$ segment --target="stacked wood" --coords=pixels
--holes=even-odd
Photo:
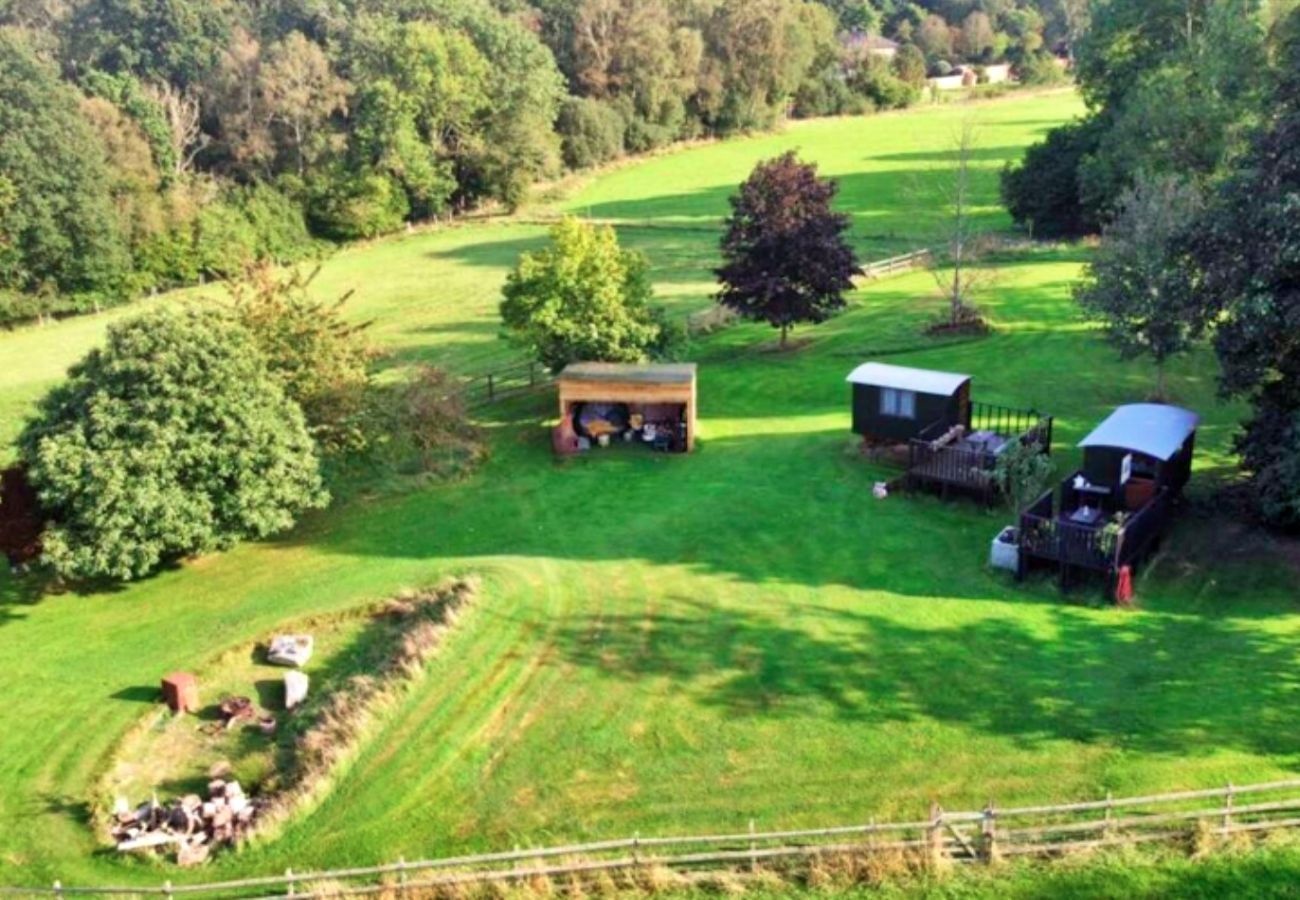
[[[119,852],[147,851],[174,846],[178,865],[196,865],[206,861],[215,846],[236,844],[250,830],[261,808],[258,802],[247,797],[238,781],[215,778],[209,784],[206,802],[197,794],[188,794],[166,805],[160,804],[155,797],[133,809],[121,800],[113,817],[112,836]]]

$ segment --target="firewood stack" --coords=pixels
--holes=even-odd
[[[200,864],[207,859],[213,847],[236,844],[251,827],[260,809],[259,803],[246,797],[238,781],[216,778],[208,784],[208,801],[203,801],[198,794],[189,794],[167,805],[158,804],[156,797],[131,811],[122,801],[114,817],[112,835],[120,852],[140,851],[175,846],[177,862],[183,866]]]

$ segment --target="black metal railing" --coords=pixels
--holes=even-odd
[[[970,432],[987,431],[1007,437],[1019,436],[1024,440],[1031,440],[1049,449],[1051,444],[1053,417],[1031,409],[1026,410],[972,401],[969,428]]]
[[[1130,514],[1122,511],[1112,512],[1089,524],[1071,521],[1070,516],[1079,508],[1076,495],[1070,491],[1074,476],[1063,480],[1060,490],[1061,502],[1057,503],[1057,490],[1048,490],[1020,514],[1019,539],[1022,556],[1109,573],[1117,572],[1122,566],[1134,564],[1151,550],[1167,528],[1172,515],[1173,497],[1167,489],[1162,488],[1138,510]]]
[[[1023,410],[991,404],[972,403],[969,425],[962,434],[944,441],[953,427],[942,420],[929,424],[908,444],[908,482],[910,487],[938,489],[941,494],[953,489],[975,496],[991,504],[1003,490],[995,473],[999,449],[973,445],[968,440],[971,434],[982,431],[991,432],[1007,440],[1031,444],[1044,453],[1050,453],[1054,418],[1032,410]]]

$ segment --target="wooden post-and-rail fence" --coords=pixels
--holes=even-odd
[[[836,854],[901,854],[925,860],[935,866],[994,862],[1015,857],[1057,857],[1080,851],[1153,842],[1180,842],[1195,837],[1212,839],[1300,827],[1300,779],[1267,783],[1121,798],[1112,797],[1079,803],[1001,808],[991,802],[977,811],[948,811],[933,802],[926,818],[913,821],[844,825],[826,828],[759,832],[751,821],[746,831],[703,835],[629,838],[571,845],[414,861],[313,872],[288,870],[283,874],[210,883],[167,882],[158,887],[70,886],[57,881],[50,887],[0,887],[0,894],[20,896],[120,896],[257,898],[386,895],[400,897],[406,891],[518,882],[548,877],[576,879],[602,872],[666,869],[682,873],[728,870],[742,876],[766,865],[788,865]]]

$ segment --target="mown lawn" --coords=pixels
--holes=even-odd
[[[556,464],[544,425],[554,401],[545,394],[489,409],[494,458],[467,482],[335,506],[281,540],[195,561],[118,592],[31,597],[32,582],[0,576],[0,871],[0,883],[105,880],[157,883],[172,872],[98,853],[85,826],[89,793],[162,672],[188,667],[303,615],[341,610],[456,573],[481,573],[485,589],[417,693],[394,714],[326,801],[273,842],[218,861],[203,877],[431,856],[467,849],[641,833],[859,822],[867,817],[916,816],[933,797],[954,808],[1199,786],[1287,776],[1300,760],[1300,734],[1294,727],[1300,611],[1285,550],[1212,518],[1187,515],[1163,556],[1140,579],[1138,612],[1099,607],[1099,591],[1061,598],[1049,581],[1018,585],[982,565],[1004,515],[923,498],[870,499],[870,485],[890,471],[863,461],[851,445],[845,373],[867,356],[973,373],[977,398],[1056,412],[1060,466],[1076,462],[1072,444],[1114,404],[1146,396],[1153,378],[1149,365],[1123,362],[1076,316],[1068,294],[1084,250],[1033,250],[1004,261],[986,309],[999,328],[990,338],[939,347],[920,335],[940,306],[924,272],[877,283],[856,294],[849,312],[803,335],[813,340],[797,354],[770,353],[771,332],[747,325],[699,342],[701,441],[694,456],[669,458],[626,448]],[[492,344],[490,312],[502,269],[532,231],[489,224],[340,253],[323,276],[334,290],[365,269],[368,279],[436,292],[445,304],[390,295],[365,301],[383,339],[414,354],[469,360]],[[1213,356],[1202,351],[1174,367],[1177,398],[1205,415],[1196,480],[1203,487],[1229,470],[1231,431],[1242,410],[1215,401]],[[1060,96],[981,107],[1027,134],[1075,108]],[[60,326],[0,341],[0,371],[11,373],[15,346],[62,352]],[[866,130],[921,127],[905,116],[841,123],[864,134],[857,158],[872,156]],[[707,292],[703,246],[697,286],[680,288],[682,309]],[[738,143],[760,157],[791,137]],[[465,292],[458,306],[436,289],[458,283]],[[401,261],[431,260],[418,278]],[[645,179],[676,189],[663,172]]]
[[[981,104],[926,108],[908,113],[794,123],[781,133],[723,142],[624,166],[569,187],[561,201],[541,202],[514,221],[464,224],[355,246],[339,251],[325,261],[315,286],[320,295],[331,299],[353,292],[347,308],[356,321],[370,321],[373,339],[394,355],[389,364],[429,361],[461,373],[478,373],[518,361],[518,353],[499,338],[499,285],[522,251],[543,246],[546,227],[533,223],[565,212],[619,220],[621,240],[652,257],[658,301],[680,317],[709,303],[726,199],[757,161],[795,147],[841,181],[840,208],[854,216],[853,240],[865,259],[877,259],[934,242],[935,194],[944,183],[943,166],[963,120],[976,121],[980,144],[974,192],[983,226],[1002,228],[1009,223],[997,200],[997,171],[1047,128],[1082,111],[1074,94],[1058,92]],[[141,305],[46,326],[0,333],[0,461],[8,459],[10,445],[30,407],[68,367],[101,340],[105,326]],[[222,295],[220,285],[182,291],[168,299]]]

